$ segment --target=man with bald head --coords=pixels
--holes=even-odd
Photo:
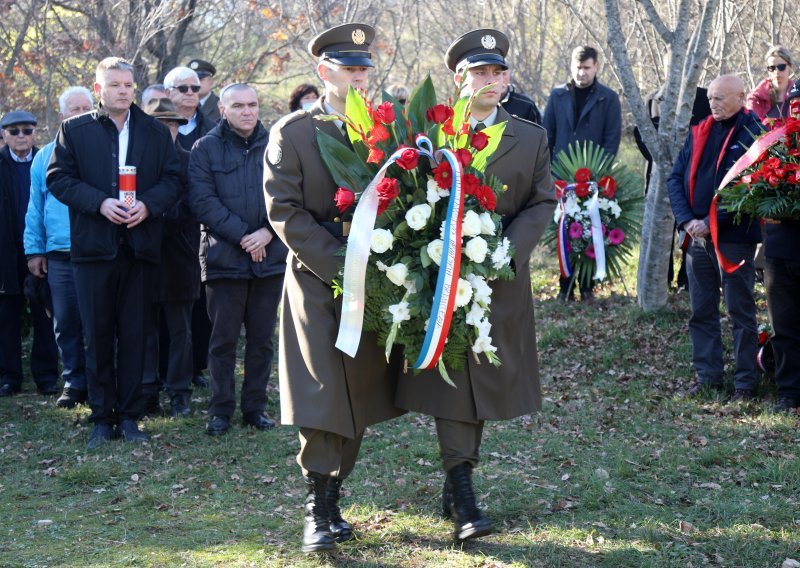
[[[709,212],[714,193],[729,169],[743,154],[763,128],[756,115],[744,108],[745,90],[741,79],[733,75],[723,75],[712,81],[707,91],[712,115],[692,128],[667,181],[670,199],[677,225],[685,230],[691,238],[687,254],[687,273],[692,311],[689,326],[696,382],[688,391],[691,396],[712,390],[721,391],[724,385],[724,369],[719,306],[721,289],[732,324],[735,363],[733,401],[746,402],[754,398],[757,380],[756,358],[758,343],[753,291],[755,275],[754,260],[757,244],[762,239],[759,223],[746,217],[737,225],[732,214],[720,210],[718,216],[718,251],[734,263],[744,262],[739,269],[729,274],[720,270],[715,247],[710,238]]]

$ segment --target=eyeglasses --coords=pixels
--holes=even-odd
[[[198,85],[181,85],[173,87],[183,94],[185,94],[190,90],[190,88],[193,93],[197,93],[199,92],[201,87]]]
[[[29,127],[27,128],[11,128],[5,130],[12,136],[16,136],[20,134],[20,131],[23,135],[28,136],[33,134],[34,129]]]
[[[782,72],[786,70],[788,64],[784,63],[781,64],[773,65],[766,66],[769,72],[774,72],[777,70]]]

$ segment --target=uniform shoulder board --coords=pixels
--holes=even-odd
[[[542,129],[544,129],[544,127],[536,123],[521,117],[515,114],[511,114],[512,117],[517,120],[523,123]]]
[[[308,111],[301,109],[294,112],[284,116],[277,121],[273,126],[273,128],[281,128],[285,126],[303,118],[309,115]]]

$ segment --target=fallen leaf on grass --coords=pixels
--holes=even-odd
[[[686,534],[691,534],[697,532],[697,528],[691,523],[686,521],[681,520],[679,523],[679,529],[681,533]]]
[[[595,476],[600,479],[609,479],[609,474],[605,469],[601,468],[597,468],[594,472]]]
[[[794,559],[788,558],[786,559],[785,559],[781,565],[781,568],[800,568],[800,562]]]
[[[704,482],[706,483],[694,484],[695,487],[708,489],[719,490],[721,489],[721,485],[718,484],[713,482]]]

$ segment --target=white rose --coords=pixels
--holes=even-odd
[[[455,307],[463,307],[467,305],[470,301],[472,297],[472,287],[468,281],[459,277],[456,293],[455,300]]]
[[[372,251],[379,254],[383,253],[392,248],[393,244],[393,236],[390,230],[383,229],[374,229],[372,233],[370,247]]]
[[[441,260],[443,249],[443,241],[440,239],[435,239],[428,244],[426,248],[429,258],[437,265],[441,265]]]
[[[484,307],[488,307],[491,302],[492,289],[486,282],[485,278],[471,273],[467,278],[473,289],[473,300]]]
[[[388,307],[389,312],[393,315],[393,323],[399,324],[410,319],[410,315],[409,306],[408,302],[402,301],[399,303]]]
[[[478,236],[469,240],[464,248],[464,252],[470,260],[476,263],[483,263],[488,252],[488,243],[482,237]]]
[[[408,274],[408,269],[403,263],[398,263],[386,268],[386,275],[392,283],[398,286],[404,285],[406,279]]]
[[[488,212],[484,212],[479,215],[481,222],[481,234],[490,235],[495,235],[495,224],[492,218],[492,214]],[[557,210],[561,210],[558,207]]]
[[[480,235],[482,224],[479,216],[475,211],[469,210],[464,215],[462,223],[462,236],[475,236]]]
[[[419,204],[408,210],[405,215],[405,219],[410,228],[414,230],[420,230],[424,228],[433,211],[429,204]]]

